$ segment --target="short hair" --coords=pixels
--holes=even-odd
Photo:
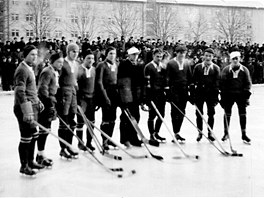
[[[110,47],[106,49],[105,54],[106,57],[110,51],[115,50],[117,49],[111,46]]]
[[[163,53],[162,49],[158,48],[157,48],[153,50],[153,55],[157,54],[158,53]]]
[[[52,65],[57,59],[62,58],[63,58],[63,55],[60,51],[59,53],[55,53],[50,56],[50,61]]]
[[[214,54],[214,50],[212,48],[208,48],[203,52],[205,52],[209,53]]]

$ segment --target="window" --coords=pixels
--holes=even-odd
[[[55,37],[58,38],[62,37],[62,31],[58,30],[56,30],[55,33]]]
[[[18,5],[19,3],[19,1],[17,0],[12,0],[12,5]]]
[[[11,32],[11,36],[14,37],[19,37],[19,30],[17,29],[12,29]]]
[[[55,3],[55,7],[57,8],[61,8],[63,6],[62,1],[63,0],[56,0]]]
[[[50,31],[46,31],[44,34],[44,37],[48,38],[52,37],[49,35],[51,35]]]
[[[61,22],[61,19],[62,17],[57,16],[56,18],[55,16],[55,20],[57,23]]]
[[[76,31],[72,31],[71,33],[71,37],[73,37],[77,38],[78,36],[78,32]]]
[[[26,2],[26,6],[27,4],[28,6],[32,5],[32,1],[31,0],[27,0]]]
[[[71,15],[71,22],[74,23],[78,23],[78,17],[73,15]]]
[[[11,20],[14,21],[18,21],[19,19],[19,15],[17,14],[11,14]]]
[[[43,21],[45,21],[49,19],[49,16],[45,15],[43,15],[42,18]]]
[[[26,17],[26,21],[33,21],[33,15],[31,14],[27,14]]]
[[[26,30],[26,36],[29,37],[33,37],[34,33],[33,35],[33,30]]]

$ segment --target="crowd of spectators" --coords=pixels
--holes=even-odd
[[[90,41],[86,38],[78,37],[76,42],[80,47],[79,60],[82,61],[89,49],[93,51],[95,55],[95,65],[100,61],[104,59],[105,50],[110,46],[117,48],[117,55],[118,59],[124,59],[126,56],[126,50],[133,46],[137,47],[141,51],[140,55],[140,59],[146,64],[152,60],[152,50],[155,48],[162,48],[165,52],[165,50],[171,54],[171,57],[174,57],[175,49],[178,44],[185,44],[188,49],[187,57],[193,66],[202,61],[204,50],[209,47],[213,48],[215,52],[214,62],[222,68],[229,64],[229,53],[235,50],[239,50],[242,55],[242,64],[246,66],[249,69],[253,84],[264,83],[264,71],[263,67],[264,63],[264,44],[260,45],[256,43],[252,44],[250,42],[244,43],[232,43],[225,41],[218,41],[214,40],[213,42],[209,43],[202,41],[186,42],[179,40],[176,42],[164,42],[160,40],[149,39],[145,39],[142,37],[138,39],[131,37],[127,40],[123,37],[112,40],[110,38],[103,40],[98,36],[96,40]],[[50,55],[56,52],[62,52],[65,57],[66,55],[66,48],[69,42],[75,42],[71,40],[67,41],[65,37],[58,39],[36,38],[34,39],[30,38],[26,42],[22,36],[19,41],[16,37],[11,41],[6,41],[4,44],[0,39],[0,76],[2,89],[6,91],[13,89],[13,76],[16,68],[23,59],[23,50],[25,46],[31,44],[36,46],[39,50],[40,62],[39,64],[43,66],[47,62]],[[36,75],[39,73],[36,69]]]

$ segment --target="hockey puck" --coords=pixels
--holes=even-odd
[[[198,161],[199,157],[197,154],[195,157]]]
[[[122,178],[122,175],[120,174],[116,175],[119,177],[117,178]]]
[[[146,156],[145,154],[145,158],[148,158],[147,154]]]
[[[134,170],[132,170],[131,173],[134,174],[137,172]]]

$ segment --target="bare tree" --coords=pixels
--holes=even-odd
[[[54,29],[56,24],[54,18],[54,12],[50,6],[50,5],[49,1],[41,0],[33,0],[35,1],[31,1],[27,8],[26,13],[32,16],[32,20],[29,20],[28,23],[31,26],[36,37],[42,37],[48,32]]]
[[[252,31],[250,27],[251,27],[250,20],[245,11],[235,8],[227,8],[229,9],[224,9],[218,12],[216,12],[216,15],[214,19],[213,24],[215,24],[215,30],[224,38],[228,41],[232,42],[245,41],[252,35],[251,32]]]
[[[193,39],[196,40],[200,40],[202,36],[206,34],[209,30],[208,26],[208,22],[206,18],[201,11],[200,11],[196,17],[192,20],[188,20],[187,22],[188,26],[187,30],[190,34]]]
[[[79,36],[85,37],[89,39],[91,39],[94,35],[96,31],[95,21],[96,19],[95,17],[95,13],[94,9],[92,9],[91,5],[85,1],[81,1],[80,3],[76,4],[76,6],[70,10],[70,20],[66,21],[66,30],[72,33],[76,32],[78,35]]]
[[[104,24],[106,31],[110,34],[115,37],[120,36],[124,36],[125,38],[131,36],[139,29],[140,29],[139,24],[139,13],[133,9],[130,5],[123,2],[119,2],[114,8],[114,10],[110,18],[104,22]]]
[[[170,37],[174,37],[179,33],[182,28],[182,26],[178,19],[177,12],[176,10],[172,10],[171,6],[161,6],[157,4],[154,7],[152,14],[150,14],[151,20],[150,31],[153,36],[157,39],[161,39],[162,41],[166,41]]]

